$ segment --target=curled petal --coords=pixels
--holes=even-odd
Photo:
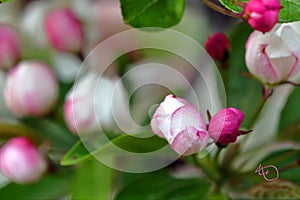
[[[178,133],[171,145],[174,150],[180,155],[190,155],[198,152],[205,148],[208,142],[209,137],[207,133],[205,131],[199,130],[194,127],[190,126]]]
[[[206,130],[206,125],[204,120],[199,112],[194,107],[189,104],[187,104],[179,108],[172,114],[171,119],[171,135],[174,137],[188,127],[194,127],[199,130],[204,131]]]
[[[187,101],[176,97],[177,96],[171,95],[167,95],[164,100],[159,106],[152,117],[151,124],[152,131],[159,136],[166,139],[171,138],[172,138],[171,133],[170,127],[171,125],[171,117],[172,113],[176,111],[178,108],[183,107],[185,103],[189,103]]]

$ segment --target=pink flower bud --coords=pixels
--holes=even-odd
[[[80,22],[70,9],[58,9],[50,12],[47,14],[45,22],[45,29],[48,40],[51,45],[58,50],[65,51],[78,52],[81,50],[83,43],[83,31],[82,26]]]
[[[277,32],[269,32],[264,34],[260,32],[256,31],[251,34],[246,44],[246,63],[249,70],[252,74],[264,84],[269,85],[275,85],[280,83],[286,81],[294,76],[300,67],[300,38],[298,34],[289,26],[285,26],[279,35]]]
[[[271,30],[278,21],[278,17],[280,9],[281,9],[280,0],[250,0],[246,5],[243,12],[243,18],[248,21],[248,22],[253,29],[263,32],[267,32]]]
[[[2,174],[12,181],[19,183],[32,183],[38,181],[47,170],[47,162],[44,156],[30,140],[24,137],[18,137],[10,140],[3,146],[1,147],[0,152],[0,170]]]
[[[227,37],[227,36],[222,33],[216,33],[210,36],[205,44],[206,51],[207,51],[212,58],[220,62],[225,62],[228,58],[229,56],[230,42]]]
[[[52,109],[56,102],[58,97],[58,83],[56,78],[54,74],[47,65],[39,62],[27,61],[23,61],[14,68],[9,72],[6,85],[4,89],[4,96],[5,102],[9,110],[14,114],[19,117],[34,116],[41,116],[48,113]]]
[[[172,147],[178,154],[183,155],[189,155],[198,152],[206,147],[209,137],[206,131],[206,125],[204,120],[199,112],[190,104],[185,100],[177,97],[173,95],[168,95],[165,99],[159,106],[155,112],[151,121],[151,127],[154,133],[161,137],[166,139],[170,143]]]
[[[16,64],[16,63],[20,57],[20,42],[19,37],[15,29],[8,25],[0,25],[0,68],[5,69],[7,69],[11,67]]]
[[[211,138],[218,144],[222,145],[226,145],[230,143],[235,142],[239,134],[239,129],[242,122],[244,118],[244,114],[240,111],[238,109],[232,108],[221,109],[216,115],[214,115],[210,121],[208,128],[208,132]]]
[[[82,134],[93,132],[105,129],[109,129],[113,128],[114,124],[114,117],[121,119],[124,115],[125,99],[125,91],[122,85],[116,85],[118,80],[116,79],[110,79],[102,77],[101,79],[94,73],[89,73],[78,81],[67,95],[64,105],[64,116],[66,124],[73,133]],[[118,111],[118,116],[113,116],[113,107],[116,107]]]

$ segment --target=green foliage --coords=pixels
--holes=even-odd
[[[53,142],[51,143],[52,147],[57,147],[67,149],[71,147],[75,142],[76,138],[67,128],[60,125],[48,119],[46,119],[26,118],[28,119],[22,119],[21,123],[22,122],[25,126],[26,125],[35,132],[39,134],[44,138],[48,139]]]
[[[283,7],[280,12],[279,17],[279,21],[282,23],[284,23],[296,21],[300,20],[300,1],[298,0],[281,0],[281,4]]]
[[[62,159],[60,164],[64,166],[66,166],[76,164],[81,162],[85,160],[90,157],[90,154],[86,148],[82,143],[80,140],[76,142],[72,147],[64,156]]]
[[[151,152],[160,148],[168,144],[167,143],[164,139],[162,139],[156,136],[154,136],[147,138],[141,138],[135,137],[125,134],[120,136],[119,136],[111,140],[109,143],[105,144],[93,152],[88,152],[82,143],[79,141],[73,146],[63,158],[61,162],[61,164],[65,166],[70,165],[76,164],[86,160],[92,158],[92,155],[94,155],[106,150],[116,145],[121,148],[131,152],[140,153]]]
[[[280,133],[277,137],[284,139],[295,139],[300,140],[300,125],[299,127],[300,121],[299,103],[300,95],[300,88],[295,88],[292,93],[289,97],[284,107],[281,112],[279,123],[279,127],[278,128]]]
[[[243,9],[235,4],[234,4],[232,0],[219,0],[222,5],[223,5],[228,9],[234,12],[238,13],[242,12]]]
[[[138,0],[120,0],[123,18],[125,23],[137,28],[146,27],[157,27],[168,28],[175,25],[180,22],[184,12],[185,4],[185,0],[142,0],[144,1]]]
[[[232,106],[238,108],[246,115],[243,125],[245,128],[249,125],[251,117],[254,115],[255,110],[258,106],[262,97],[261,92],[261,85],[257,82],[243,76],[238,73],[242,71],[248,73],[245,62],[245,43],[249,35],[253,31],[247,23],[241,23],[240,25],[236,26],[230,36],[230,40],[232,45],[229,63],[229,69],[225,72],[227,77],[224,81],[225,81],[228,108]]]
[[[116,195],[115,200],[123,200],[142,199],[147,200],[153,199],[167,200],[165,199],[182,200],[194,200],[203,199],[207,198],[211,187],[211,183],[206,179],[199,178],[179,179],[171,176],[166,170],[147,174],[127,185],[119,190]]]
[[[78,167],[75,175],[75,179],[73,183],[73,192],[72,199],[109,199],[110,189],[111,191],[112,177],[112,169],[108,167],[103,165],[97,160],[92,159],[88,162],[86,162],[82,165]]]
[[[59,199],[66,196],[70,191],[71,187],[70,189],[71,182],[70,173],[57,173],[54,175],[48,175],[43,178],[40,182],[30,185],[21,185],[13,183],[11,183],[5,186],[0,189],[0,199],[13,199]]]

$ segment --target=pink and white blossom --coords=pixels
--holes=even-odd
[[[21,42],[19,38],[19,36],[16,30],[12,27],[8,25],[2,25],[4,24],[0,25],[0,68],[5,69],[9,69],[9,68],[14,66],[19,59],[21,55]]]
[[[48,40],[51,45],[58,50],[72,52],[80,52],[82,48],[83,44],[83,29],[81,24],[79,20],[71,10],[62,8],[63,9],[56,9],[49,12],[46,17],[45,22],[45,29]]]
[[[235,108],[226,108],[221,110],[215,115],[211,118],[208,128],[208,133],[209,135],[217,144],[224,145],[235,142],[239,134],[239,129],[244,118],[244,114],[242,112]]]
[[[248,22],[252,28],[259,31],[264,32],[264,33],[270,31],[278,21],[279,12],[281,8],[280,1],[281,0],[250,0],[246,5],[243,12],[243,18],[248,21]]]
[[[39,180],[48,169],[47,162],[44,156],[34,144],[28,139],[24,137],[17,137],[8,141],[5,145],[1,147],[0,152],[0,172],[10,180],[19,183],[33,183]]]
[[[40,62],[34,61],[23,61],[14,68],[9,72],[6,84],[4,90],[4,98],[6,105],[11,112],[15,115],[19,117],[36,116],[42,116],[48,113],[53,108],[57,101],[58,97],[58,83],[54,73],[52,71],[46,64]]]
[[[83,77],[77,82],[75,82],[74,86],[69,92],[66,97],[64,105],[64,118],[67,125],[72,132],[77,134],[81,134],[110,129],[114,127],[114,121],[117,119],[121,121],[125,118],[124,115],[124,109],[126,101],[125,90],[122,84],[118,84],[118,78],[111,79],[104,77],[98,77],[96,73],[90,72]],[[118,112],[118,116],[114,116],[113,109],[116,109]]]
[[[300,37],[290,26],[286,26],[282,28],[280,33],[273,31],[264,34],[255,30],[250,36],[246,44],[246,61],[247,67],[252,74],[264,84],[271,85],[275,85],[285,81],[289,80],[299,71],[300,65]]]
[[[197,109],[192,106],[189,102],[183,99],[177,97],[173,95],[167,95],[164,100],[159,106],[153,116],[151,122],[151,127],[154,133],[161,137],[166,139],[170,143],[172,147],[178,154],[183,155],[189,155],[200,151],[205,148],[208,142],[209,137],[206,131],[206,126],[205,122],[203,118]]]

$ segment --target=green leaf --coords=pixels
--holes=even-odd
[[[277,137],[284,139],[295,139],[300,140],[300,117],[299,106],[300,92],[300,88],[295,88],[289,97],[284,107],[281,112],[279,123],[279,127],[278,128],[280,133]]]
[[[233,30],[230,36],[230,40],[232,45],[231,52],[229,60],[229,69],[225,71],[227,78],[224,80],[227,93],[227,101],[228,107],[235,107],[241,110],[246,116],[243,125],[245,128],[249,125],[251,117],[255,114],[254,113],[260,102],[260,98],[262,98],[261,91],[262,86],[257,82],[251,79],[245,77],[239,74],[239,71],[248,72],[245,62],[245,44],[249,35],[252,31],[251,27],[246,23],[242,23]]]
[[[85,147],[80,140],[79,141],[75,143],[71,149],[65,154],[60,163],[61,165],[66,166],[76,164],[81,162],[87,159],[88,158],[90,158],[90,153]]]
[[[43,137],[49,139],[51,142],[52,147],[66,148],[66,149],[71,147],[75,142],[76,138],[67,128],[57,124],[51,121],[46,119],[28,118],[26,119],[22,119],[22,123],[26,125],[31,129],[42,136]]]
[[[125,23],[137,28],[146,27],[157,27],[168,28],[175,25],[180,22],[184,12],[185,2],[184,0],[142,0],[144,1],[138,0],[120,0],[123,18]]]
[[[234,4],[232,0],[219,0],[222,5],[223,5],[228,9],[234,12],[238,13],[242,12],[243,9],[235,4]]]
[[[83,144],[79,141],[75,144],[63,158],[61,162],[61,165],[68,166],[66,165],[71,165],[79,163],[91,158],[93,154],[94,155],[111,148],[111,147],[115,145],[123,149],[131,152],[140,153],[151,152],[156,150],[168,144],[167,143],[164,139],[162,139],[156,136],[154,136],[147,138],[143,138],[135,137],[125,134],[122,135],[117,137],[113,139],[108,143],[105,144],[94,151],[90,153],[86,149]]]
[[[155,199],[165,200],[169,199],[176,200],[194,200],[205,199],[210,191],[211,186],[211,182],[209,180],[201,178],[179,179],[173,177],[166,171],[158,171],[160,172],[149,173],[133,182],[120,189],[115,196],[115,200],[123,200],[142,199],[146,200]]]
[[[300,20],[300,1],[298,0],[281,0],[281,5],[284,7],[280,10],[279,17],[279,21],[280,23],[284,23],[296,21]]]
[[[47,175],[39,182],[34,184],[28,185],[20,185],[13,183],[11,183],[7,185],[0,189],[0,199],[56,199],[60,199],[70,192],[71,179],[70,178],[69,174],[64,173],[64,174]]]
[[[109,199],[109,197],[112,181],[112,169],[108,167],[105,166],[98,161],[94,159],[87,162],[85,163],[77,169],[73,186],[73,192],[72,199]]]

